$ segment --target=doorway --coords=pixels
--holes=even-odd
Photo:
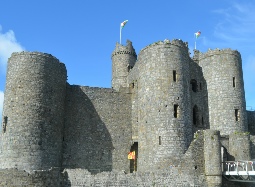
[[[133,154],[133,155],[132,159],[128,159],[130,160],[130,173],[136,172],[137,170],[137,166],[138,150],[138,142],[134,142],[132,146],[131,145],[130,153],[128,154]]]

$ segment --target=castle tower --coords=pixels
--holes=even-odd
[[[248,130],[247,124],[246,109],[244,86],[243,80],[242,65],[241,57],[240,52],[228,49],[221,50],[217,49],[215,50],[211,50],[204,54],[201,54],[199,58],[199,63],[202,68],[204,76],[207,82],[209,112],[210,129],[217,130],[221,131],[221,135],[228,135],[236,131],[242,132]]]
[[[132,42],[128,40],[127,39],[127,44],[128,45],[124,46],[118,43],[116,43],[116,45],[115,49],[112,54],[112,88],[118,91],[119,91],[120,87],[128,87],[127,81],[127,77],[130,70],[134,67],[137,57],[136,53],[132,45]]]
[[[63,134],[64,105],[67,75],[65,65],[57,59],[49,54],[34,52],[22,52],[20,53],[13,53],[8,62],[7,76],[4,101],[3,116],[4,121],[2,133],[2,143],[0,159],[0,168],[16,168],[24,170],[29,170],[48,169],[51,167],[61,167],[61,161]]]
[[[171,42],[167,40],[165,41],[152,44],[141,50],[136,65],[139,69],[138,88],[138,119],[139,123],[138,128],[138,149],[139,153],[138,160],[138,171],[149,171],[159,169],[173,165],[178,165],[180,157],[187,149],[188,145],[191,140],[192,129],[191,110],[191,103],[189,93],[189,59],[187,44],[179,40],[174,40]]]

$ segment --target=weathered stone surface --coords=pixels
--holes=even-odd
[[[180,40],[164,40],[149,45],[140,51],[138,58],[130,40],[126,46],[117,43],[116,47],[112,54],[112,88],[97,88],[75,85],[70,85],[66,82],[67,76],[65,65],[49,54],[34,52],[13,53],[9,60],[8,66],[3,115],[2,130],[0,137],[0,186],[137,186],[194,186],[209,187],[213,186],[236,187],[242,184],[225,181],[221,174],[221,160],[255,159],[255,111],[245,111],[245,101],[241,57],[239,53],[230,49],[218,50],[210,50],[203,54],[195,49],[193,58],[189,57],[188,44]],[[136,151],[135,162],[127,159],[129,151]]]

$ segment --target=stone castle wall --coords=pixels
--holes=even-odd
[[[64,123],[64,107],[66,87],[66,80],[67,78],[65,65],[57,59],[49,54],[33,52],[22,52],[20,53],[13,53],[8,63],[6,88],[5,93],[3,113],[4,124],[3,124],[1,149],[0,160],[0,168],[16,168],[29,170],[40,169],[48,169],[51,167],[61,167],[63,127]]]
[[[59,168],[52,168],[48,170],[35,170],[31,172],[25,171],[26,170],[10,169],[0,169],[0,186],[3,187],[10,187],[8,186],[17,187],[23,186],[30,187],[35,187],[33,186],[40,187],[63,187],[64,182],[63,175],[61,175],[61,172]]]
[[[112,54],[112,88],[113,88],[118,91],[119,91],[120,87],[128,87],[127,82],[127,77],[129,73],[130,70],[134,67],[137,57],[136,53],[130,41],[127,41],[127,45],[125,46],[122,45],[117,43],[115,49]]]
[[[199,131],[183,158],[184,162],[182,162],[177,165],[172,164],[163,170],[130,173],[126,174],[123,172],[114,171],[108,172],[101,172],[95,175],[90,172],[86,169],[78,168],[67,168],[62,171],[58,168],[53,168],[49,170],[38,170],[29,172],[13,169],[0,170],[0,186],[17,186],[21,185],[26,186],[50,186],[59,187],[57,186],[65,187],[78,186],[76,187],[89,186],[125,186],[127,187],[138,186],[192,186],[207,187],[206,177],[204,174],[204,158],[202,153],[204,149],[204,131]]]
[[[204,54],[200,54],[199,59],[199,63],[202,68],[203,74],[207,83],[209,116],[210,126],[211,129],[220,130],[222,135],[227,135],[236,131],[241,131],[243,132],[248,130],[247,126],[246,107],[245,99],[241,57],[239,52],[228,49],[221,50],[215,49],[217,50],[211,50]]]
[[[159,169],[164,167],[171,162],[178,160],[188,147],[188,138],[192,130],[189,122],[191,117],[190,104],[190,98],[188,93],[189,89],[188,80],[189,66],[184,65],[189,63],[189,56],[186,44],[178,40],[171,43],[165,43],[161,42],[153,44],[145,48],[140,52],[136,66],[138,66],[139,72],[137,83],[138,115],[138,147],[139,151],[138,164],[139,171],[145,171]],[[176,71],[176,80],[173,80],[173,72]],[[179,106],[174,109],[175,105]]]
[[[251,159],[255,159],[255,124],[254,126],[255,122],[255,111],[247,111],[248,127],[250,133],[251,147]]]
[[[82,186],[86,185],[147,186],[220,186],[222,182],[221,173],[221,146],[225,147],[232,159],[253,158],[255,150],[255,141],[253,129],[255,116],[253,111],[246,114],[241,62],[240,53],[228,49],[224,50],[215,50],[202,54],[196,51],[192,60],[189,55],[187,43],[177,40],[163,42],[157,42],[142,49],[137,59],[131,41],[125,46],[118,44],[112,55],[113,67],[112,88],[96,88],[67,84],[65,66],[56,58],[44,53],[31,52],[14,53],[10,59],[8,65],[6,88],[3,116],[3,129],[0,140],[0,185],[13,184],[12,177],[19,179],[28,185],[47,186]],[[130,173],[132,162],[126,158],[130,150],[136,150],[137,173]],[[251,130],[251,136],[244,131]],[[223,179],[223,186],[227,183]]]
[[[129,161],[127,158],[128,153],[130,150],[132,141],[131,140],[132,133],[131,118],[131,95],[129,94],[117,92],[112,89],[102,88],[95,88],[72,85],[73,86],[68,85],[67,88],[66,107],[64,137],[63,142],[64,146],[63,163],[63,168],[83,168],[88,170],[93,173],[98,173],[104,171],[109,171],[116,170],[129,172]]]
[[[197,63],[192,60],[190,60],[190,66],[189,64],[190,70],[189,95],[190,93],[191,101],[192,115],[191,113],[192,118],[193,132],[194,133],[198,130],[204,129],[208,129],[210,128],[209,124],[209,120],[208,101],[208,96],[206,80],[204,78],[202,70],[198,63]]]

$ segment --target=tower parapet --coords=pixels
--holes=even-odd
[[[222,135],[228,135],[236,131],[240,131],[242,132],[248,130],[247,125],[246,108],[244,87],[241,56],[239,52],[235,50],[227,49],[220,50],[216,49],[214,50],[210,50],[204,54],[200,54],[199,59],[199,63],[202,68],[203,73],[207,83],[208,95],[209,114],[210,128],[214,130],[220,130]]]
[[[12,54],[8,61],[6,84],[3,113],[3,119],[5,119],[5,128],[2,134],[2,142],[0,160],[0,168],[16,168],[24,170],[28,170],[48,169],[52,167],[59,167],[61,166],[64,114],[64,105],[66,89],[66,80],[67,78],[65,65],[56,58],[49,54],[34,52],[21,52]]]
[[[142,49],[141,49],[140,53],[148,48],[150,48],[154,46],[162,45],[166,45],[166,47],[171,45],[171,46],[175,46],[178,47],[183,48],[184,52],[185,51],[187,50],[188,52],[188,43],[186,42],[181,41],[183,40],[178,39],[174,39],[171,41],[167,39],[163,40],[165,41],[161,41],[155,42],[147,46]],[[139,59],[140,54],[138,57]]]
[[[117,91],[119,91],[120,87],[128,87],[127,78],[129,71],[134,67],[137,57],[136,53],[132,45],[132,42],[128,40],[127,39],[127,44],[128,45],[124,46],[118,43],[116,43],[116,46],[112,54],[112,88],[116,90]]]

